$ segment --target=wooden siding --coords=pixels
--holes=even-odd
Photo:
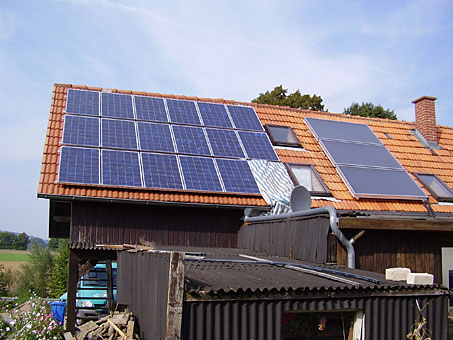
[[[140,244],[140,238],[163,245],[179,245],[209,247],[236,247],[237,241],[237,233],[242,223],[240,219],[243,215],[242,209],[231,209],[213,208],[162,206],[131,204],[82,202],[73,202],[70,241],[91,244]]]
[[[441,247],[453,247],[453,233],[449,232],[444,232],[385,230],[366,230],[365,234],[354,244],[356,255],[356,268],[375,272],[384,273],[386,268],[395,267],[405,267],[410,268],[412,272],[424,272],[434,274],[436,283],[442,283]],[[337,259],[339,264],[347,265],[347,255],[343,248],[338,243],[337,250]],[[346,230],[342,229],[343,233],[350,239],[358,230]]]

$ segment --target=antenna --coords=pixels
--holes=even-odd
[[[303,186],[299,185],[294,188],[291,194],[290,201],[292,211],[295,212],[300,211],[307,210],[311,209],[311,196],[308,190]]]

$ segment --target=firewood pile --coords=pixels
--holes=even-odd
[[[95,321],[89,321],[77,327],[78,331],[74,337],[69,333],[65,333],[65,340],[99,340],[97,339],[106,340],[132,340],[139,339],[139,337],[134,331],[135,323],[133,314],[124,312],[116,312],[111,316],[107,316]]]

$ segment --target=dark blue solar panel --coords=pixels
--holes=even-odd
[[[214,163],[212,158],[192,157],[184,156],[180,156],[181,166],[187,190],[216,191],[222,191],[221,185],[216,171]]]
[[[183,153],[199,155],[210,155],[210,151],[202,128],[198,127],[180,126],[173,125],[173,130],[176,143],[178,149],[178,153]]]
[[[102,177],[104,185],[125,186],[139,187],[142,186],[141,181],[139,159],[138,152],[119,151],[109,150],[102,150]]]
[[[101,112],[102,116],[121,118],[127,118],[134,119],[132,100],[132,96],[130,95],[111,93],[102,93]]]
[[[59,177],[59,182],[90,184],[99,184],[99,149],[68,147],[63,146],[61,150]]]
[[[65,119],[63,135],[63,144],[70,144],[88,146],[99,146],[99,118],[67,115],[66,114]]]
[[[236,128],[241,129],[259,131],[264,131],[263,127],[256,114],[253,108],[249,107],[228,105],[228,109]]]
[[[170,117],[170,121],[174,123],[188,124],[193,125],[201,125],[195,105],[195,103],[191,101],[177,100],[167,99],[167,106],[169,111]]]
[[[279,160],[266,134],[262,133],[253,132],[239,131],[239,135],[247,154],[249,159],[261,159],[277,161]]]
[[[198,102],[198,106],[202,117],[203,122],[205,126],[224,127],[231,128],[233,127],[224,105],[202,102]]]
[[[119,120],[105,119],[101,119],[101,125],[102,147],[109,147],[125,149],[137,149],[137,142],[136,138],[135,125],[133,121]]]
[[[247,161],[236,160],[220,159],[216,159],[217,164],[224,184],[225,190],[228,192],[245,193],[260,193],[260,192],[254,178]]]
[[[99,116],[99,92],[93,91],[86,91],[70,89],[69,88],[68,92],[66,104],[66,112],[71,113],[91,115]]]
[[[171,155],[148,153],[142,153],[142,161],[144,174],[145,186],[152,188],[177,189],[183,189],[182,183],[176,156],[175,155]]]
[[[163,122],[168,122],[168,118],[166,112],[163,99],[159,98],[148,97],[136,96],[135,99],[135,103],[136,109],[137,119],[142,120],[154,121]]]
[[[214,156],[227,157],[231,157],[244,158],[245,156],[243,152],[239,141],[235,132],[231,130],[211,129],[206,129],[213,153]]]
[[[157,151],[168,152],[174,152],[174,148],[171,135],[170,128],[169,124],[163,124],[142,122],[138,122],[138,129],[140,144],[140,148],[143,150]]]

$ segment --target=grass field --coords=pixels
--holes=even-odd
[[[0,262],[26,262],[30,261],[30,252],[25,250],[18,250],[0,249]]]

